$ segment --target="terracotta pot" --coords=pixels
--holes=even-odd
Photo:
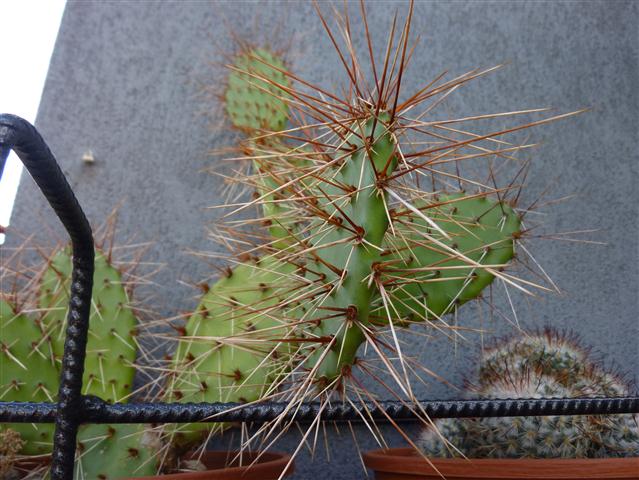
[[[199,458],[206,467],[206,471],[193,472],[141,477],[135,477],[135,480],[235,480],[277,480],[283,472],[291,458],[289,454],[274,452],[261,452],[256,463],[249,467],[252,461],[258,456],[258,452],[250,453],[244,453],[242,457],[243,466],[226,466],[229,459],[233,458],[236,452],[216,451],[207,451]],[[290,475],[294,470],[292,463],[285,475]]]
[[[639,479],[639,457],[599,459],[432,459],[432,466],[412,448],[396,448],[385,450],[377,450],[368,452],[363,455],[365,465],[375,471],[375,480],[418,480],[437,479],[494,480],[584,480],[597,479],[602,480]]]

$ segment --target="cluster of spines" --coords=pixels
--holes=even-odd
[[[434,429],[424,430],[421,439],[421,447],[426,455],[442,457],[462,454],[472,458],[583,458],[633,456],[639,454],[639,420],[631,414],[610,416],[555,416],[444,420],[436,423],[437,429],[444,433],[450,444],[446,444]],[[618,376],[607,371],[591,360],[591,354],[578,343],[574,337],[548,329],[540,333],[511,338],[497,343],[484,353],[480,366],[479,383],[470,387],[471,394],[483,398],[534,398],[612,396],[629,395],[629,387]]]
[[[15,467],[18,452],[22,449],[24,442],[18,432],[10,429],[5,429],[0,432],[0,478],[4,479],[11,478],[16,470]]]

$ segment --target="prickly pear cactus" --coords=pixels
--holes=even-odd
[[[635,415],[587,416],[568,416],[521,417],[437,421],[437,426],[450,435],[446,438],[465,455],[474,458],[579,458],[633,456],[639,455],[639,426]],[[587,350],[580,346],[574,338],[547,329],[542,333],[509,339],[487,350],[480,367],[480,383],[472,389],[473,395],[485,398],[539,398],[619,395],[628,395],[628,387],[616,376],[606,371],[591,361]],[[421,438],[421,446],[425,453],[435,456],[450,456],[459,453],[447,448],[433,429],[426,429]]]
[[[303,319],[310,325],[301,336],[315,337],[320,345],[306,350],[304,365],[322,385],[332,384],[354,364],[359,346],[376,333],[370,326],[398,325],[436,319],[457,309],[462,304],[479,297],[483,290],[514,257],[514,244],[521,234],[521,220],[513,206],[487,191],[475,194],[424,192],[403,178],[417,169],[408,164],[398,140],[404,132],[398,125],[395,108],[381,99],[363,100],[357,84],[352,86],[360,96],[343,102],[336,96],[316,101],[333,108],[323,113],[312,101],[313,96],[293,89],[279,59],[256,50],[240,56],[231,68],[226,96],[227,113],[235,126],[246,131],[256,139],[244,146],[244,152],[253,165],[253,174],[236,180],[257,189],[257,198],[250,203],[260,205],[271,236],[261,245],[275,251],[274,255],[306,265],[306,285],[323,283],[324,290],[318,288]],[[296,143],[282,129],[298,117],[290,113],[298,109],[318,122],[327,117],[326,132],[312,139],[313,125],[292,125]],[[271,109],[283,113],[266,122],[245,105],[272,103]],[[289,316],[284,307],[279,315]]]
[[[228,84],[224,95],[226,111],[235,127],[248,132],[251,136],[260,131],[282,131],[285,127],[289,116],[288,97],[289,80],[285,72],[286,68],[284,63],[280,57],[263,48],[258,48],[244,52],[237,56],[228,77]]]
[[[39,323],[5,299],[0,299],[0,306],[0,366],[0,401],[53,402],[57,395],[59,380],[59,372],[52,353],[52,348],[48,337]],[[54,424],[1,424],[0,429],[8,428],[19,433],[24,443],[21,453],[27,455],[35,455],[48,453],[52,450]]]
[[[286,319],[278,318],[270,313],[288,291],[280,289],[284,278],[295,278],[295,270],[290,264],[283,264],[272,258],[267,257],[260,259],[254,258],[227,271],[227,275],[216,282],[203,296],[197,308],[187,321],[171,363],[171,370],[166,383],[166,401],[195,402],[250,402],[262,398],[273,391],[275,380],[286,357],[291,354],[295,338],[287,338]],[[210,423],[181,425],[173,434],[175,444],[185,443],[189,444],[211,429]],[[292,310],[305,308],[297,304]]]
[[[26,272],[36,272],[25,285],[14,279],[11,293],[3,292],[0,301],[0,400],[7,401],[56,402],[59,386],[60,364],[63,348],[72,267],[69,248],[55,252],[45,264],[30,265]],[[120,272],[110,264],[110,259],[99,251],[96,257],[93,297],[84,379],[85,388],[83,393],[97,395],[108,401],[126,401],[132,392],[137,343],[131,336],[136,326],[136,318],[128,306],[130,302]],[[135,475],[150,475],[156,472],[157,464],[155,458],[160,446],[155,436],[150,434],[144,425],[91,425],[80,427],[78,435],[78,458],[75,477],[82,480],[116,478]],[[51,453],[54,424],[2,424],[0,430],[10,429],[19,434],[23,443],[20,453],[24,455]],[[6,272],[20,270],[12,265]],[[6,289],[3,277],[2,287]]]
[[[74,478],[83,479],[113,480],[125,477],[135,477],[153,475],[157,472],[157,455],[161,448],[161,444],[157,435],[150,430],[147,425],[125,424],[111,425],[104,424],[82,426],[78,433],[77,449]]]
[[[103,252],[96,251],[94,280],[83,385],[83,394],[98,396],[109,402],[126,402],[132,391],[135,372],[134,364],[138,350],[135,338],[137,323],[121,273]],[[153,457],[158,452],[142,441],[147,438],[144,425],[89,425],[80,427],[78,435],[78,460],[76,464],[76,479],[112,479],[133,475],[150,475],[156,472],[156,461]],[[52,340],[52,346],[56,357],[60,357],[63,352],[72,265],[70,248],[65,248],[55,253],[51,258],[41,280],[38,302],[43,312],[42,323]]]
[[[494,277],[514,257],[514,243],[521,233],[520,217],[510,205],[480,195],[472,196],[457,194],[433,196],[431,202],[415,201],[415,210],[423,210],[428,216],[407,209],[397,216],[388,213],[389,196],[384,190],[383,177],[391,175],[396,165],[394,144],[384,120],[388,116],[381,116],[353,129],[349,148],[357,151],[338,168],[324,172],[320,179],[300,187],[303,196],[315,198],[311,211],[316,218],[308,227],[308,237],[299,244],[303,252],[309,252],[307,281],[317,281],[318,275],[329,293],[320,294],[307,318],[317,324],[307,335],[331,340],[329,348],[318,348],[308,357],[307,368],[315,373],[321,384],[332,381],[353,364],[359,346],[366,339],[362,329],[372,324],[383,325],[392,320],[396,324],[439,318],[464,303],[477,298]],[[370,131],[375,124],[376,134]]]
[[[460,305],[479,298],[493,279],[527,293],[544,282],[530,281],[502,272],[514,259],[518,241],[523,234],[525,210],[519,211],[517,204],[523,176],[515,153],[526,147],[517,139],[503,138],[514,132],[562,118],[568,114],[494,130],[484,128],[477,134],[470,125],[476,120],[501,121],[502,113],[440,120],[439,103],[464,84],[493,70],[475,70],[445,81],[443,75],[413,92],[400,91],[413,50],[408,41],[413,10],[411,3],[402,28],[391,27],[384,55],[375,51],[367,28],[365,42],[353,41],[348,11],[336,17],[337,33],[316,9],[345,71],[346,84],[335,91],[283,73],[279,60],[255,54],[240,58],[232,71],[225,99],[229,119],[251,137],[241,148],[243,155],[228,160],[246,163],[226,177],[234,194],[218,224],[223,234],[214,236],[225,245],[249,255],[258,250],[300,271],[299,275],[273,279],[277,291],[285,292],[266,308],[268,320],[277,320],[286,338],[295,338],[300,347],[279,366],[288,386],[277,393],[293,408],[302,401],[317,400],[324,406],[337,397],[344,401],[353,391],[360,400],[369,393],[356,372],[366,374],[384,389],[415,401],[410,378],[424,379],[404,353],[398,328],[419,323],[413,327],[458,330],[441,317],[456,312]],[[257,94],[269,96],[279,114],[266,121],[253,106],[268,100],[252,101]],[[247,336],[229,328],[218,343],[227,346]],[[239,305],[233,314],[242,319],[256,313],[254,306]],[[303,299],[305,310],[291,311],[292,300]],[[254,219],[246,210],[261,207],[263,219]],[[197,392],[199,377],[185,384]],[[366,344],[366,356],[357,357],[362,344]],[[511,111],[511,115],[538,113],[531,111]],[[180,361],[196,362],[197,354]],[[258,66],[246,66],[257,58]]]
[[[136,357],[137,347],[135,338],[137,323],[120,271],[112,265],[109,259],[103,252],[96,252],[93,292],[83,384],[83,394],[98,396],[107,401],[122,401],[130,393],[135,371],[133,364]],[[43,323],[53,342],[55,355],[62,357],[72,268],[70,248],[66,248],[57,252],[51,259],[42,279],[40,290],[39,307],[44,310]]]

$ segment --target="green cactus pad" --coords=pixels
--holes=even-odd
[[[321,217],[311,228],[309,243],[314,246],[317,257],[313,269],[319,271],[331,289],[330,294],[315,310],[313,317],[318,320],[318,325],[313,333],[319,337],[335,339],[330,350],[319,348],[309,357],[308,368],[317,368],[316,376],[330,381],[339,376],[343,367],[352,365],[357,349],[364,339],[361,328],[355,322],[365,325],[369,323],[370,303],[375,288],[368,279],[373,275],[373,265],[380,260],[383,240],[389,224],[386,209],[386,195],[378,187],[378,175],[391,173],[396,165],[394,140],[387,130],[388,114],[381,114],[379,118],[370,118],[364,123],[352,126],[353,132],[347,139],[354,152],[328,180],[315,186],[319,209],[323,210]],[[347,196],[339,185],[352,187],[352,192]],[[324,318],[335,312],[343,314]]]
[[[0,361],[0,401],[55,402],[59,386],[59,360],[63,351],[71,267],[70,253],[67,249],[58,252],[51,258],[43,275],[38,298],[42,317],[36,320],[18,311],[6,300],[0,300],[0,323],[2,351]],[[99,252],[96,258],[96,267],[84,382],[94,379],[83,391],[88,394],[99,395],[108,400],[125,400],[131,391],[134,371],[131,365],[135,358],[137,344],[130,338],[130,330],[135,327],[135,318],[128,306],[128,297],[122,285],[121,274],[109,264],[105,256]],[[75,466],[77,479],[105,479],[136,475],[150,475],[156,472],[155,456],[161,445],[152,436],[144,432],[144,427],[136,425],[92,425],[80,427],[78,439],[79,456]],[[27,455],[46,454],[52,451],[54,424],[8,424],[0,427],[8,427],[20,434],[25,443],[20,453]],[[100,378],[113,379],[107,392],[95,379]]]
[[[392,275],[394,268],[401,269],[401,281],[390,292],[392,307],[391,312],[399,318],[408,318],[414,321],[437,318],[452,311],[459,305],[478,297],[482,291],[494,278],[493,274],[481,267],[473,267],[467,260],[453,257],[456,251],[480,265],[504,265],[512,259],[514,254],[514,238],[520,234],[521,223],[518,215],[509,205],[483,197],[466,197],[462,194],[439,195],[432,205],[417,205],[424,214],[439,226],[450,238],[446,238],[419,215],[411,214],[400,232],[384,261],[393,264],[387,271]],[[402,238],[410,238],[411,249],[402,244]],[[382,322],[386,321],[385,315],[379,314]],[[451,247],[453,251],[445,249],[441,244]],[[424,232],[428,237],[419,234]]]
[[[106,401],[122,401],[130,394],[135,370],[133,366],[137,349],[135,338],[137,320],[131,308],[127,292],[122,282],[122,275],[109,261],[106,255],[96,251],[93,292],[83,384],[83,394],[99,396]],[[39,307],[46,310],[43,318],[43,322],[52,339],[55,353],[58,357],[62,357],[72,269],[70,248],[58,251],[51,259],[48,268],[43,276],[40,290]]]
[[[289,115],[288,105],[285,99],[288,95],[285,90],[289,85],[288,77],[280,70],[286,70],[284,63],[279,57],[264,49],[253,49],[236,57],[233,67],[228,78],[228,85],[225,92],[226,111],[235,127],[247,131],[251,134],[262,130],[271,131],[280,131],[285,128]]]
[[[262,398],[269,390],[281,365],[286,363],[285,358],[293,348],[287,338],[287,321],[271,312],[282,307],[282,295],[291,294],[290,287],[280,287],[288,283],[294,283],[295,267],[268,257],[257,260],[253,259],[230,270],[227,276],[217,281],[203,297],[198,307],[188,320],[176,352],[172,360],[171,371],[166,388],[166,400],[186,402],[249,402]],[[206,424],[179,425],[179,433],[185,442],[191,442],[211,427]]]
[[[136,477],[154,475],[157,469],[157,461],[156,457],[161,445],[156,435],[149,430],[146,425],[126,424],[111,425],[103,424],[101,425],[86,425],[81,427],[78,433],[78,443],[74,478],[80,480],[113,480],[125,477]]]
[[[59,374],[52,355],[50,342],[38,324],[28,316],[16,311],[6,300],[0,300],[0,346],[0,401],[51,402],[56,400],[59,381]],[[53,424],[2,424],[0,428],[9,428],[19,433],[25,442],[21,454],[34,455],[48,453],[52,450]]]

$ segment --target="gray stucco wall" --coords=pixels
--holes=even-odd
[[[121,199],[120,233],[158,242],[147,259],[167,264],[156,278],[156,307],[165,317],[195,307],[194,292],[177,281],[197,282],[211,273],[209,267],[185,251],[217,250],[205,236],[205,226],[215,219],[216,211],[204,209],[220,200],[220,181],[200,171],[213,163],[207,151],[232,143],[236,135],[222,122],[216,102],[200,94],[201,85],[214,83],[222,77],[221,52],[232,51],[228,25],[245,38],[270,38],[278,25],[281,39],[292,35],[290,58],[293,70],[326,87],[344,78],[337,59],[310,6],[306,3],[138,2],[68,2],[36,123],[68,176],[89,218],[97,224]],[[637,169],[639,67],[638,4],[632,2],[490,3],[472,2],[417,2],[412,30],[424,38],[404,82],[410,92],[445,69],[456,75],[475,67],[510,62],[504,70],[468,86],[450,105],[451,111],[473,114],[552,105],[559,113],[591,106],[586,114],[533,131],[531,139],[542,143],[532,154],[533,166],[522,204],[530,203],[553,180],[551,199],[577,193],[577,197],[546,210],[545,231],[556,232],[594,228],[600,233],[583,237],[607,243],[603,246],[542,240],[531,243],[534,253],[564,293],[527,301],[516,295],[518,321],[527,328],[551,324],[575,330],[611,363],[621,364],[632,378],[639,374],[639,326],[637,314],[639,270]],[[471,336],[469,345],[453,345],[438,337],[428,341],[409,337],[409,352],[457,386],[473,368],[479,336]],[[363,478],[347,428],[339,436],[329,433],[330,464],[320,450],[313,463],[304,449],[299,456],[297,478]],[[11,227],[44,237],[43,221],[57,228],[54,220],[43,220],[48,212],[30,177],[23,176]],[[396,4],[377,2],[369,4],[369,20],[376,44],[382,45]],[[417,388],[420,397],[449,398],[457,394],[443,384],[435,383]],[[484,322],[485,339],[512,331],[505,321]],[[363,449],[375,447],[364,428],[355,428]],[[464,325],[479,325],[473,309],[461,311]],[[95,154],[97,165],[84,166],[80,159],[87,148]],[[278,445],[282,449],[292,449],[297,437],[289,436]],[[387,429],[391,443],[401,446],[402,440]]]

